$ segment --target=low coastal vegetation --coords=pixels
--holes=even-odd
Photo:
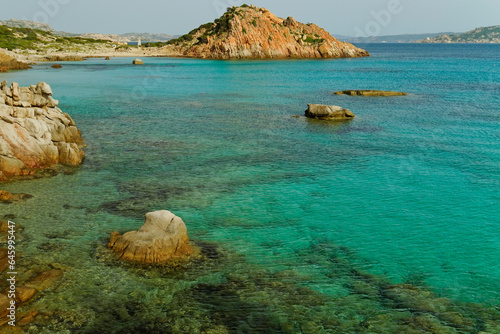
[[[0,25],[0,48],[25,53],[30,51],[41,52],[59,51],[70,52],[77,52],[86,49],[94,49],[101,48],[108,45],[110,41],[96,39],[77,37],[69,37],[55,36],[52,32],[28,28],[19,28]]]

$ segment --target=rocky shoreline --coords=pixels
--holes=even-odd
[[[85,156],[83,149],[85,143],[81,134],[72,118],[57,107],[59,102],[52,97],[52,89],[48,84],[43,82],[27,87],[21,87],[15,82],[9,86],[5,81],[0,84],[0,181],[6,181],[15,176],[29,176],[34,174],[39,170],[58,164],[74,166],[81,164]]]

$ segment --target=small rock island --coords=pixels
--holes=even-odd
[[[166,210],[160,210],[162,211],[150,212],[145,215],[145,223],[136,231],[131,231],[122,235],[117,232],[112,232],[108,246],[122,261],[135,262],[145,264],[163,264],[175,261],[187,259],[196,253],[196,248],[190,244],[186,226],[180,217]]]
[[[47,168],[57,164],[76,166],[82,163],[86,153],[81,149],[86,145],[81,134],[72,118],[57,107],[59,102],[52,97],[52,89],[48,84],[43,82],[27,87],[21,87],[15,82],[9,86],[5,81],[0,84],[0,181],[5,181],[14,176],[24,176],[34,174],[37,170]]]
[[[308,108],[305,112],[305,117],[310,118],[324,120],[351,120],[356,116],[349,109],[345,109],[339,106],[331,105],[308,104]]]

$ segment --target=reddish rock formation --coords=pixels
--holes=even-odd
[[[196,252],[195,248],[189,244],[189,240],[186,227],[182,219],[169,211],[163,210],[145,214],[145,221],[143,225],[139,230],[128,232],[122,235],[116,231],[112,233],[108,246],[121,260],[133,262],[148,263],[165,263],[176,260],[188,258]]]
[[[76,127],[74,122],[68,114],[64,113],[57,107],[58,101],[52,98],[52,91],[49,85],[43,82],[27,87],[21,87],[15,82],[9,87],[5,81],[0,84],[0,181],[15,175],[31,175],[38,169],[46,168],[58,163],[75,166],[83,162],[84,152],[80,149],[85,146],[80,132]]]
[[[181,55],[189,57],[220,59],[245,58],[333,58],[370,56],[368,52],[349,43],[341,42],[331,36],[328,32],[314,24],[303,24],[290,17],[285,20],[274,15],[268,9],[245,5],[231,8],[220,18],[213,23],[205,24],[185,35],[168,43],[164,50],[167,53],[177,52]]]
[[[19,61],[5,53],[1,51],[0,52],[0,72],[5,72],[9,70],[16,69],[26,69],[31,68],[28,64]]]

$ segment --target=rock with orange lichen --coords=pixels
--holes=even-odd
[[[33,197],[32,195],[28,194],[21,193],[13,194],[7,191],[1,190],[0,191],[0,202],[5,203],[11,203],[20,201],[28,199]],[[1,233],[3,227],[3,223],[4,222],[0,223],[0,231]]]
[[[240,7],[229,8],[227,12],[213,23],[208,23],[175,40],[169,41],[164,49],[165,53],[171,54],[176,52],[180,55],[189,57],[219,59],[264,58],[329,58],[360,57],[369,56],[368,52],[349,43],[342,42],[331,36],[328,32],[314,24],[303,24],[290,17],[286,19],[279,18],[266,9],[245,5]]]
[[[187,228],[181,218],[166,210],[152,212],[145,214],[145,222],[139,230],[128,232],[122,235],[117,232],[112,233],[108,246],[121,260],[133,262],[164,264],[168,262],[180,260],[189,258],[196,253],[195,247],[190,244],[187,232]]]
[[[20,87],[17,83],[13,83],[9,86],[5,81],[0,84],[0,181],[4,181],[13,176],[23,176],[32,175],[37,170],[46,168],[59,163],[74,166],[81,164],[84,158],[84,152],[81,148],[85,146],[83,139],[72,118],[57,107],[58,103],[52,96],[52,90],[50,86],[43,82],[27,87]]]

